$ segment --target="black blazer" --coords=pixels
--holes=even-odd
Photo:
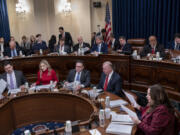
[[[18,88],[22,85],[24,85],[27,81],[22,72],[23,71],[20,71],[14,70],[15,75],[16,79],[16,83],[18,84],[16,84]],[[0,76],[0,78],[7,82],[7,73],[6,72],[4,73]]]
[[[107,91],[117,95],[121,97],[124,97],[125,96],[123,91],[122,90],[122,80],[119,74],[115,72],[113,72],[113,73],[110,80],[109,80],[107,88]],[[101,75],[101,78],[97,88],[100,89],[104,89],[104,85],[106,77],[106,74],[105,76],[104,71]]]
[[[65,44],[71,47],[73,46],[73,41],[70,33],[69,32],[65,32]],[[63,38],[62,37],[62,34],[59,34],[59,39]]]
[[[81,72],[80,83],[82,84],[86,87],[89,87],[90,85],[90,72],[88,70],[84,70]],[[76,73],[76,71],[77,70],[73,69],[71,70],[70,71],[68,75],[67,80],[69,82],[74,82],[75,77]]]
[[[6,47],[8,48],[5,48],[4,52],[4,56],[13,57],[11,55],[11,51],[10,47]],[[22,51],[22,53],[24,53],[22,49],[18,46],[16,46],[17,56],[19,56],[19,52]]]
[[[140,54],[141,56],[142,57],[147,56],[148,53],[152,53],[152,49],[151,45],[147,44],[147,46],[146,44]],[[164,46],[159,44],[157,44],[155,49],[155,53],[158,52],[160,52],[160,56],[162,57],[166,57],[165,56]]]
[[[83,48],[84,48],[88,47],[90,50],[90,46],[89,43],[83,42]],[[77,44],[73,47],[73,51],[76,52],[74,51],[78,51],[79,47],[79,43]]]
[[[119,50],[117,49],[121,47],[120,46],[119,40],[116,40],[116,38],[112,49],[115,51]],[[111,41],[111,45],[112,47],[112,43]]]
[[[119,46],[115,49],[117,50],[121,49],[123,54],[128,54],[129,56],[132,52],[132,46],[130,44],[126,44],[122,47],[119,43]]]

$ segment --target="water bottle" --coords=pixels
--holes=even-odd
[[[40,55],[44,54],[43,53],[42,49],[40,49]]]
[[[71,122],[69,119],[68,121],[66,121],[65,131],[65,135],[72,135],[72,131]]]
[[[105,112],[102,108],[99,112],[99,123],[100,127],[104,127],[105,125]]]
[[[105,102],[105,104],[106,108],[110,108],[110,98],[111,97],[107,96]]]
[[[53,81],[51,79],[50,84],[50,89],[52,92],[53,88]]]
[[[31,135],[31,134],[30,130],[25,130],[24,133],[24,135]]]

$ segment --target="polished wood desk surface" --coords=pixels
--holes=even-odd
[[[2,104],[0,106],[0,127],[4,129],[5,130],[0,130],[0,135],[5,135],[9,134],[14,130],[23,126],[33,123],[51,121],[64,122],[67,120],[81,120],[81,122],[79,126],[90,124],[93,120],[93,116],[92,114],[96,115],[99,113],[93,102],[88,99],[84,97],[82,97],[81,93],[78,97],[78,95],[66,94],[63,91],[63,94],[60,90],[59,92],[50,92],[42,93],[42,92],[30,94],[26,93],[27,94],[20,94],[16,97],[12,97],[8,100],[7,100]],[[123,99],[121,98],[108,92],[106,92],[102,94],[97,98],[101,98],[105,99],[107,95],[108,96],[110,97],[110,100]],[[98,129],[102,134],[105,134],[105,130],[108,125],[110,122],[110,120],[106,120],[106,125],[104,128],[98,127],[93,127]],[[90,133],[87,131],[83,131],[79,133],[74,134],[85,135]],[[112,110],[118,113],[125,113],[120,111],[118,107],[117,108],[113,108]],[[61,133],[65,130],[62,128],[58,130],[60,134]],[[128,105],[127,107],[134,111],[134,109],[132,106]],[[105,104],[106,103],[102,102],[101,103],[104,109],[105,108]],[[136,127],[134,127],[132,133],[133,134],[135,133],[136,129]],[[49,134],[53,132],[54,131],[49,131]],[[68,93],[70,92],[65,92]]]
[[[91,83],[96,84],[98,83],[101,75],[102,69],[102,63],[107,60],[112,62],[115,70],[120,74],[123,79],[123,89],[142,91],[140,92],[146,92],[147,88],[151,85],[158,83],[162,85],[166,89],[168,93],[170,98],[175,100],[180,101],[180,78],[179,80],[180,72],[180,64],[175,63],[170,60],[158,61],[152,61],[144,59],[137,60],[132,58],[131,56],[120,54],[106,54],[108,55],[90,56],[89,55],[83,56],[66,55],[60,56],[43,56],[29,57],[25,57],[10,59],[14,65],[14,69],[18,70],[22,70],[26,77],[29,82],[35,82],[37,78],[37,74],[40,61],[44,59],[48,60],[52,67],[56,72],[58,76],[60,81],[65,80],[68,74],[69,70],[74,68],[76,60],[83,60],[85,64],[86,69],[88,69],[91,73]],[[0,73],[4,73],[3,62],[5,60],[1,60],[0,67]]]

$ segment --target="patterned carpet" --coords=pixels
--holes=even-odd
[[[63,127],[64,125],[64,123],[53,122],[50,122],[46,123],[41,123],[33,124],[26,126],[23,127],[15,130],[11,135],[24,135],[24,131],[26,130],[30,130],[31,132],[31,133],[35,131],[37,131],[43,129],[48,129],[52,130]]]

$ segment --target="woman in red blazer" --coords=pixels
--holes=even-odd
[[[165,91],[160,85],[154,85],[150,87],[149,87],[147,91],[147,95],[148,105],[144,108],[143,108],[138,105],[137,105],[134,107],[140,110],[141,110],[142,114],[141,120],[140,120],[136,118],[132,117],[132,119],[137,126],[137,130],[136,135],[175,135],[175,131],[177,127],[175,127],[175,120],[174,109],[171,104]]]
[[[54,85],[56,85],[58,81],[56,74],[56,73],[51,67],[47,60],[42,60],[39,65],[38,78],[35,84],[36,85],[43,85],[50,84],[50,81],[53,81]]]

